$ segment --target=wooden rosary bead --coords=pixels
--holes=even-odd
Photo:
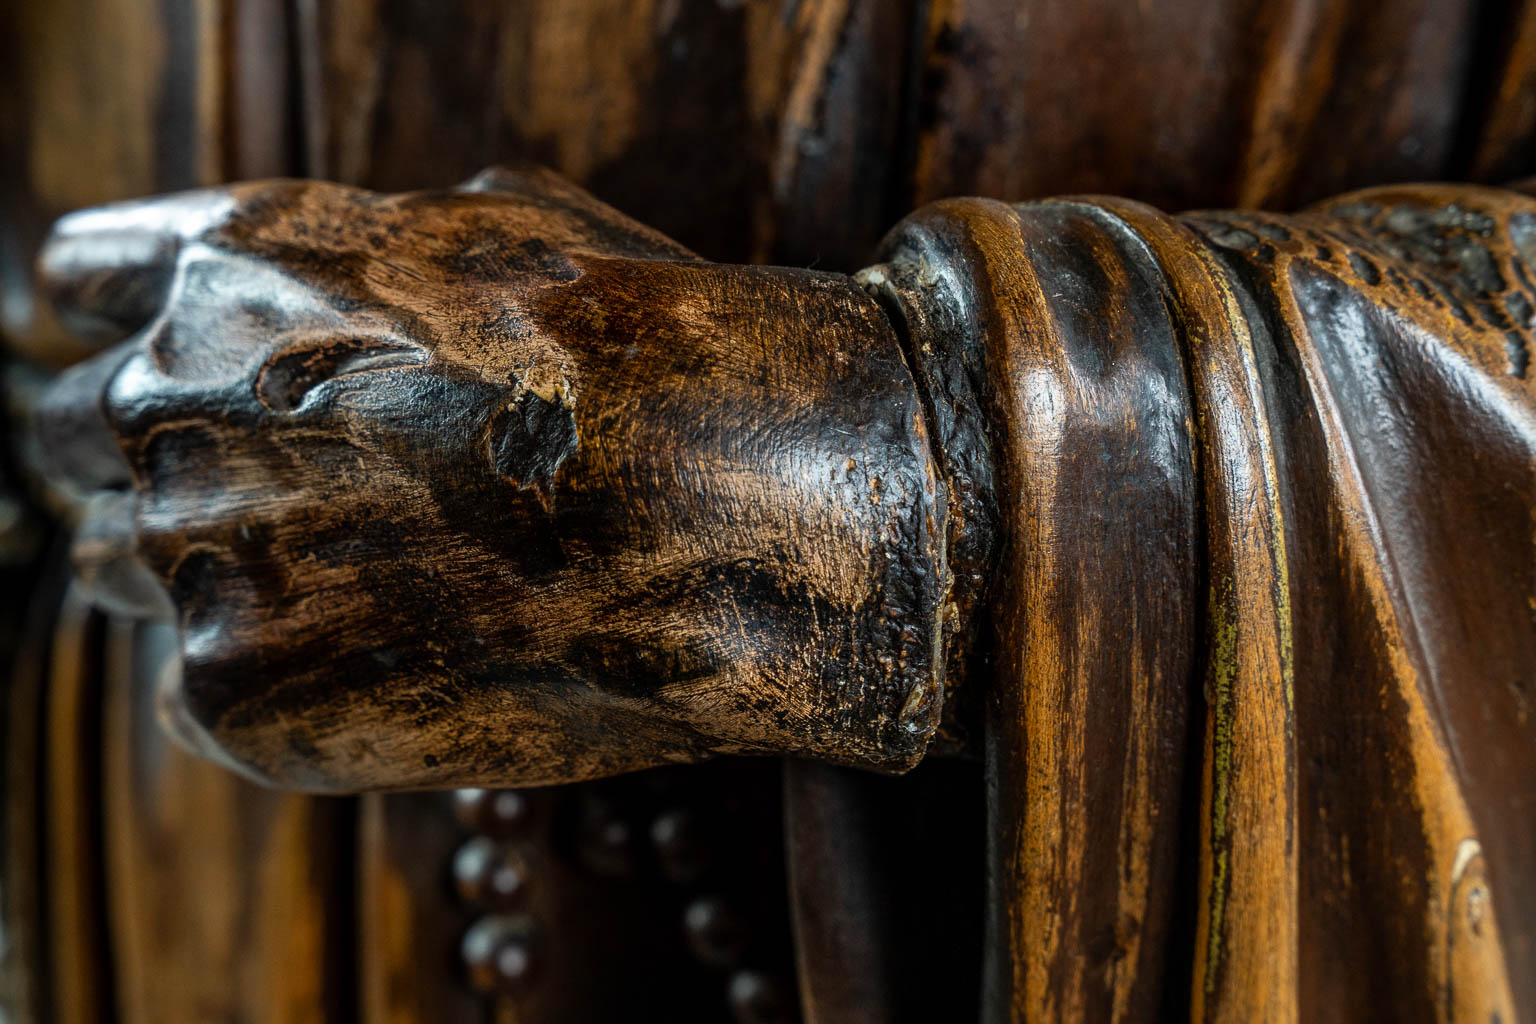
[[[532,813],[530,799],[519,790],[507,789],[462,788],[454,791],[452,798],[455,815],[466,828],[483,835],[502,837],[518,834],[529,825]]]
[[[1434,184],[1370,189],[1288,215],[1217,211],[1174,216],[1122,199],[943,200],[906,217],[857,277],[709,263],[546,173],[493,172],[452,192],[385,196],[313,181],[256,183],[66,217],[41,257],[42,276],[68,313],[159,325],[61,378],[39,412],[45,457],[87,489],[132,476],[134,490],[93,504],[92,564],[165,590],[183,624],[184,671],[158,692],[159,708],[187,746],[273,783],[312,790],[551,784],[736,754],[775,754],[900,773],[927,756],[942,724],[948,751],[980,736],[989,820],[983,1013],[988,1020],[1154,1019],[1171,997],[1205,1021],[1423,1015],[1509,1020],[1536,1001],[1536,726],[1525,681],[1536,677],[1536,380],[1536,199],[1520,191]],[[620,876],[636,862],[630,823],[593,798],[575,822],[575,854],[595,872]],[[741,953],[724,905],[701,900],[685,916],[701,958],[735,964]],[[506,936],[476,944],[478,970],[522,978],[529,960]],[[664,869],[688,830],[675,820],[651,835]],[[1476,895],[1476,928],[1445,918],[1461,887]],[[742,1006],[764,988],[741,974]]]
[[[535,971],[536,965],[532,949],[531,926],[525,918],[496,915],[479,919],[466,932],[461,942],[461,957],[471,987],[480,992],[514,994],[524,990]]]
[[[462,901],[468,906],[491,911],[505,911],[515,909],[525,901],[528,872],[527,859],[521,847],[484,836],[478,836],[470,839],[459,847],[452,860],[452,871],[455,887]]]
[[[628,876],[634,869],[634,845],[631,826],[617,812],[612,804],[598,797],[588,796],[582,800],[575,836],[575,850],[580,863],[596,874],[614,877]]]
[[[656,817],[650,826],[650,835],[658,864],[665,877],[678,884],[687,885],[697,881],[707,870],[712,860],[711,852],[702,840],[700,824],[696,813],[686,808],[667,810]]]
[[[742,970],[731,975],[728,987],[728,999],[736,1024],[792,1024],[797,1018],[792,1001],[778,982],[758,971]]]
[[[750,943],[750,935],[745,923],[722,898],[712,896],[695,899],[685,909],[683,917],[684,932],[691,950],[700,962],[713,967],[728,968],[737,966]]]

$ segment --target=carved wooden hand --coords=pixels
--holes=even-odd
[[[171,607],[182,623],[186,667],[166,677],[165,705],[189,742],[280,784],[328,789],[554,781],[733,751],[778,752],[896,770],[915,764],[935,737],[977,741],[991,779],[988,1019],[1155,1019],[1173,985],[1198,1019],[1504,1018],[1536,1003],[1536,514],[1536,394],[1528,372],[1536,311],[1536,201],[1515,191],[1430,186],[1362,192],[1295,215],[1164,214],[1123,200],[945,201],[907,218],[859,277],[707,264],[547,175],[490,174],[468,191],[384,196],[314,183],[268,183],[82,214],[60,225],[43,266],[65,313],[89,330],[139,333],[59,383],[42,414],[54,466],[85,488],[120,488],[78,546],[83,569],[125,600]],[[1170,981],[1178,933],[1194,973]]]
[[[318,182],[263,183],[84,212],[61,222],[41,262],[63,313],[88,329],[139,329],[132,340],[76,370],[53,391],[42,435],[83,486],[128,489],[96,508],[120,520],[87,525],[86,570],[125,601],[167,589],[182,623],[186,664],[160,691],[178,735],[268,781],[315,789],[538,783],[584,778],[729,751],[786,751],[901,770],[919,759],[935,724],[942,505],[917,396],[891,329],[873,300],[835,275],[708,264],[550,175],[491,173],[456,191],[385,196]]]

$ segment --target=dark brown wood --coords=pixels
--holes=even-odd
[[[394,797],[370,796],[363,799],[359,827],[359,926],[357,948],[361,1019],[369,1024],[401,1024],[440,1020],[471,1022],[494,1020],[494,1005],[465,984],[455,954],[462,935],[473,919],[469,911],[449,895],[447,875],[454,851],[464,837],[443,794],[413,794]]]
[[[1497,183],[1528,175],[1536,168],[1536,4],[1524,2],[1496,6],[1485,14],[1485,39],[1494,53],[1480,53],[1473,59],[1477,73],[1473,82],[1482,89],[1477,101],[1487,105],[1481,114],[1469,174],[1474,180]]]
[[[842,768],[792,761],[786,770],[786,816],[791,825],[788,852],[791,891],[796,893],[796,944],[806,1017],[813,1022],[838,1020],[854,1024],[894,1020],[899,1012],[895,957],[889,940],[895,933],[888,918],[901,907],[884,901],[877,874],[870,870],[876,855],[864,846],[878,841],[878,825],[868,813],[869,802],[860,798],[857,781],[841,778]]]
[[[1528,3],[1487,5],[1461,0],[1407,0],[1387,7],[1369,0],[1247,0],[1148,4],[1098,0],[1067,4],[933,0],[929,12],[915,147],[914,202],[967,193],[1012,200],[1076,191],[1116,193],[1174,209],[1199,204],[1289,208],[1350,187],[1471,174],[1472,151],[1481,148],[1477,171],[1507,178],[1530,166],[1528,96]]]
[[[51,221],[74,208],[143,194],[301,169],[289,160],[284,95],[283,4],[274,0],[234,0],[206,5],[182,0],[143,5],[84,0],[67,0],[58,4],[7,4],[0,12],[0,113],[7,127],[0,147],[0,256],[6,300],[0,310],[7,346],[49,366],[63,366],[86,353],[79,339],[54,321],[48,304],[34,293],[29,266]]]
[[[598,0],[594,2],[471,0],[448,9],[389,0],[302,5],[297,30],[310,103],[304,126],[309,174],[390,191],[463,178],[495,160],[529,159],[550,166],[713,259],[758,260],[848,268],[863,258],[897,211],[889,206],[901,184],[900,133],[914,7],[912,0],[804,0],[794,3],[679,3],[672,0]]]
[[[292,173],[392,190],[457,179],[493,159],[538,158],[712,259],[764,259],[848,271],[861,264],[886,226],[918,201],[956,192],[1014,199],[1092,188],[1177,207],[1200,204],[1293,205],[1337,190],[1406,176],[1501,181],[1532,171],[1531,3],[1208,3],[889,2],[595,3],[588,2],[419,4],[416,0],[347,0],[341,3],[161,0],[144,6],[76,0],[0,6],[0,311],[7,344],[58,366],[85,353],[29,292],[26,269],[50,219],[76,206],[232,177]],[[988,638],[949,634],[947,715],[932,749],[950,751],[978,744],[967,672],[991,673]],[[885,781],[911,799],[904,813],[925,820],[935,802],[904,778]],[[950,466],[952,539],[977,536],[953,525],[966,494]],[[879,851],[842,863],[847,872],[883,870]],[[397,832],[398,849],[373,855],[411,860],[417,841]],[[1461,883],[1475,892],[1479,859],[1470,857]],[[1353,836],[1347,865],[1376,838]],[[970,564],[988,566],[986,544],[975,545]],[[912,933],[895,928],[889,941],[910,948]],[[92,758],[92,751],[55,750],[53,758]],[[866,837],[822,838],[847,850]],[[1326,747],[1353,750],[1367,741],[1344,738]],[[859,789],[867,817],[881,800]]]
[[[1192,1020],[1361,1019],[1387,1008],[1394,1019],[1509,1019],[1533,1004],[1530,929],[1531,872],[1532,752],[1527,686],[1536,652],[1531,507],[1536,506],[1529,366],[1534,207],[1510,191],[1426,187],[1361,193],[1291,218],[1210,214],[1175,220],[1129,202],[950,203],[919,215],[893,237],[892,261],[864,277],[919,313],[914,351],[953,349],[956,308],[980,334],[996,413],[999,505],[1011,557],[992,605],[1001,677],[991,682],[986,733],[993,781],[988,1019],[1154,1019],[1165,1005],[1158,960],[1147,966],[1146,937],[1180,935],[1164,901],[1175,855],[1199,855],[1189,1012]],[[1179,840],[1182,686],[1193,623],[1201,621],[1205,717],[1198,833]],[[1203,535],[1203,594],[1190,587],[1191,554],[1168,549]],[[1136,364],[1142,353],[1182,354],[1189,391],[1175,370]],[[1202,530],[1186,518],[1197,481]],[[1139,480],[1167,489],[1136,501]],[[1142,587],[1157,598],[1125,609]],[[1119,393],[1139,404],[1117,412]]]
[[[46,906],[46,945],[51,984],[46,1005],[53,1019],[71,1024],[100,1020],[111,1012],[110,970],[102,954],[105,944],[104,906],[106,899],[99,802],[99,758],[79,756],[81,750],[99,750],[101,729],[99,676],[93,639],[100,636],[104,621],[78,585],[65,594],[52,635],[52,655],[49,660],[43,737],[48,759],[43,767],[44,821],[43,853],[50,894]]]
[[[41,878],[46,801],[41,782],[45,753],[43,731],[52,630],[58,603],[69,582],[68,570],[57,554],[47,559],[46,536],[33,510],[26,507],[18,488],[2,486],[12,473],[0,472],[0,509],[9,505],[10,521],[0,527],[0,576],[7,584],[6,596],[0,599],[0,654],[6,665],[0,696],[0,735],[5,739],[0,764],[0,908],[0,1005],[19,1020],[41,1019],[47,1011],[44,916],[50,911],[43,886],[22,882]]]
[[[43,653],[34,647],[16,653],[6,682],[4,783],[3,862],[4,877],[12,879],[40,879],[39,838],[43,804],[36,787],[40,760],[39,727]],[[21,1019],[38,1018],[47,995],[42,989],[43,928],[41,919],[47,908],[40,886],[9,884],[0,890],[0,923],[6,942],[0,953],[0,1003]]]
[[[27,893],[54,917],[50,959],[31,957],[33,1003],[0,1001],[13,1020],[166,1021],[214,1018],[253,1020],[347,1019],[352,981],[329,950],[309,961],[294,960],[319,945],[344,946],[335,932],[353,928],[334,911],[352,908],[344,886],[331,875],[337,849],[328,830],[349,830],[347,806],[305,808],[309,798],[268,793],[215,774],[171,745],[153,723],[152,680],[132,676],[144,669],[122,627],[68,631],[57,640],[53,684],[44,695],[56,716],[71,705],[79,721],[39,738],[34,778],[63,796],[46,806],[50,850],[39,871],[5,871],[0,888]],[[52,366],[73,362],[94,347],[68,332],[31,288],[29,266],[50,220],[78,206],[236,177],[299,170],[287,148],[282,2],[114,4],[83,0],[55,5],[0,4],[0,275],[6,348]],[[30,594],[37,622],[48,622],[49,590]],[[114,698],[110,723],[101,707],[105,693]],[[252,838],[268,825],[279,835]]]
[[[983,737],[989,805],[985,1020],[1356,1019],[1383,1005],[1403,1019],[1509,1019],[1532,1002],[1536,748],[1525,683],[1536,666],[1536,438],[1529,360],[1536,323],[1536,199],[1513,191],[1435,185],[1357,193],[1293,216],[1199,212],[1176,219],[1127,200],[947,201],[918,212],[890,234],[882,262],[854,278],[707,264],[544,173],[491,171],[466,191],[385,196],[313,183],[258,184],[82,214],[60,226],[42,264],[65,312],[129,315],[154,283],[166,295],[158,326],[111,354],[99,402],[131,468],[138,506],[129,536],[180,612],[187,672],[168,697],[189,743],[287,784],[341,787],[585,777],[728,750],[785,753],[890,770],[910,767],[938,727],[946,662],[959,669],[947,735]],[[45,447],[62,467],[82,441],[73,378],[42,409]],[[825,845],[795,855],[802,891],[871,858]],[[484,922],[470,976],[493,988],[494,951],[529,939],[498,917]],[[807,968],[812,1017],[851,999]],[[701,957],[724,956],[718,910],[700,905]],[[830,906],[816,938],[868,942]],[[876,942],[852,953],[877,973],[891,954]],[[835,793],[806,791],[805,814],[825,813]]]
[[[104,724],[101,792],[103,841],[92,848],[102,860],[111,942],[112,989],[117,1019],[134,1022],[236,1018],[267,1024],[337,1020],[349,1013],[356,999],[346,972],[352,935],[349,849],[336,843],[337,817],[351,812],[349,804],[263,790],[228,772],[212,772],[173,743],[158,727],[154,690],[174,668],[176,634],[170,625],[118,619],[109,627],[102,695],[93,711]],[[102,1019],[100,1011],[79,1019]]]
[[[466,0],[447,9],[410,0],[231,0],[214,5],[161,0],[141,10],[101,0],[6,7],[0,214],[8,342],[58,366],[82,351],[31,297],[25,268],[51,219],[80,205],[240,177],[289,172],[392,191],[459,179],[494,161],[539,160],[714,260],[766,260],[848,271],[864,263],[885,227],[917,204],[946,195],[977,194],[1013,200],[1072,191],[1103,191],[1166,205],[1294,205],[1344,189],[1413,178],[1506,179],[1532,171],[1531,4],[1312,2],[1053,3],[1048,0],[745,0],[725,3]]]
[[[790,902],[795,911],[795,945],[804,1015],[812,1024],[870,1024],[976,1019],[979,1005],[977,987],[982,947],[979,908],[983,886],[982,769],[975,762],[930,758],[908,775],[899,778],[800,760],[785,763],[785,810]]]
[[[124,436],[138,501],[97,510],[133,521],[85,528],[92,537],[128,534],[183,610],[185,677],[161,696],[184,741],[211,754],[221,749],[252,775],[312,790],[566,781],[721,753],[785,751],[900,770],[917,762],[938,721],[942,507],[919,403],[893,334],[875,302],[839,276],[708,264],[545,173],[491,172],[460,191],[386,197],[338,186],[279,182],[88,212],[63,220],[41,262],[57,306],[73,319],[132,320],[159,289],[167,312],[122,355],[101,399],[107,426]],[[87,363],[70,370],[43,415],[77,419]],[[44,428],[62,451],[91,433]]]
[[[1056,1019],[1152,1019],[1161,1003],[1170,925],[1191,672],[1196,661],[1195,477],[1177,315],[1167,304],[1157,270],[1142,259],[1140,240],[1113,217],[1087,204],[1060,203],[1017,214],[1002,204],[955,202],[912,217],[891,237],[888,263],[864,273],[865,285],[883,290],[913,326],[913,357],[937,404],[978,409],[990,422],[993,444],[946,446],[971,481],[985,480],[1006,545],[989,571],[995,650],[989,675],[968,680],[986,689],[986,758],[995,800],[989,828],[987,1015]]]

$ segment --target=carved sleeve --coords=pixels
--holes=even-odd
[[[1536,540],[1536,411],[1529,368],[1536,304],[1536,201],[1515,191],[1432,186],[1362,192],[1289,216],[1205,212],[1174,217],[1119,199],[945,200],[907,218],[859,277],[709,264],[546,174],[496,174],[458,191],[387,196],[315,183],[274,182],[82,215],[59,228],[43,262],[67,317],[131,339],[61,381],[43,411],[42,442],[58,475],[111,492],[78,557],[106,591],[175,611],[186,655],[161,692],[167,714],[193,746],[277,784],[329,790],[560,781],[731,752],[780,753],[898,771],[933,752],[979,752],[989,770],[988,1020],[1153,1020],[1185,1004],[1194,1020],[1511,1019],[1536,1005]]]
[[[1536,202],[1511,192],[1449,186],[1360,192],[1291,216],[1202,212],[1175,218],[1127,201],[1073,198],[1018,206],[975,200],[943,202],[912,217],[888,238],[886,260],[862,277],[907,326],[914,368],[929,397],[953,503],[951,565],[969,566],[988,589],[970,651],[951,651],[986,691],[983,734],[993,793],[986,995],[992,1019],[1151,1020],[1187,984],[1193,1020],[1515,1019],[1514,1007],[1535,1005],[1536,728],[1530,717],[1536,653],[1536,426],[1528,367],[1536,298]],[[1166,939],[1193,924],[1192,966]]]

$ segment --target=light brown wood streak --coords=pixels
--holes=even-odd
[[[1286,552],[1287,496],[1280,488],[1279,450],[1269,424],[1274,399],[1267,338],[1253,336],[1253,318],[1239,304],[1233,282],[1189,232],[1165,218],[1127,211],[1168,277],[1188,359],[1196,434],[1199,438],[1207,564],[1205,697],[1208,704],[1201,823],[1201,893],[1196,937],[1191,1016],[1195,1021],[1295,1021],[1297,905],[1295,770],[1291,745],[1293,684],[1291,567]]]
[[[336,875],[328,846],[332,814],[345,811],[347,804],[263,791],[226,772],[211,772],[159,732],[150,689],[160,684],[153,666],[163,663],[165,640],[146,633],[146,627],[125,621],[112,627],[106,660],[104,789],[107,873],[118,1018],[130,1024],[238,1018],[257,1024],[302,1024],[336,1019],[348,980],[332,973],[337,930],[347,927],[333,915]]]
[[[1302,143],[1306,128],[1314,121],[1328,90],[1343,39],[1343,10],[1340,5],[1313,0],[1287,0],[1263,6],[1258,23],[1267,37],[1261,45],[1262,70],[1256,74],[1253,107],[1238,176],[1240,184],[1235,204],[1241,207],[1269,207],[1281,200],[1303,157]]]
[[[993,778],[986,1019],[1150,1019],[1161,1005],[1165,947],[1142,938],[1166,928],[1175,858],[1195,610],[1193,457],[1183,374],[1157,275],[1127,227],[1095,207],[1061,201],[1018,208],[971,200],[942,203],[909,219],[887,244],[888,277],[899,280],[902,263],[922,265],[905,279],[920,282],[939,272],[936,261],[971,282],[977,300],[915,292],[902,305],[930,311],[949,303],[969,316],[985,356],[996,452],[1001,528],[1007,539],[993,602],[997,651],[987,691],[987,762]],[[956,345],[939,330],[913,333],[917,351]],[[1092,303],[1094,287],[1124,298],[1109,308]]]
[[[362,798],[358,835],[358,888],[359,914],[357,940],[362,1021],[366,1024],[423,1024],[438,1020],[471,1021],[491,1019],[487,1001],[466,987],[452,955],[471,916],[448,897],[446,875],[459,834],[443,795],[369,796]],[[508,1005],[507,1020],[516,1021],[515,1007]],[[434,963],[436,970],[423,970],[424,963]]]
[[[805,38],[796,56],[796,66],[783,102],[777,111],[780,122],[779,138],[773,162],[772,181],[776,198],[786,200],[794,183],[802,149],[815,129],[817,108],[823,101],[827,73],[833,62],[836,47],[845,29],[850,0],[818,0],[814,3],[798,5],[796,18],[805,28]]]
[[[98,811],[98,778],[92,777],[97,758],[80,756],[80,750],[93,749],[99,741],[99,692],[92,653],[102,620],[83,593],[74,586],[66,593],[53,633],[45,699],[44,775],[47,875],[49,886],[46,923],[51,1014],[62,1024],[92,1024],[111,1012],[107,965],[102,962],[102,911],[104,903]]]
[[[1209,725],[1199,668],[1191,671],[1194,763],[1212,762],[1204,809],[1174,787],[1148,735],[1185,736],[1152,714],[1093,714],[1097,697],[1158,692],[1157,661],[1096,678],[1133,641],[1176,646],[1141,613],[1152,585],[1131,565],[1071,556],[1115,547],[1084,520],[1111,504],[1029,441],[1031,429],[1064,446],[1082,417],[1053,432],[1016,388],[1005,433],[1039,486],[1005,493],[1010,531],[1046,542],[981,561],[985,574],[1032,580],[1060,604],[1099,586],[1112,593],[1077,616],[1031,608],[1021,591],[960,601],[953,622],[987,616],[994,599],[1019,646],[995,658],[991,633],[951,639],[947,654],[976,663],[947,696],[949,722],[930,749],[961,753],[983,730],[958,709],[1005,664],[1015,682],[990,708],[999,773],[1020,782],[993,815],[1013,859],[995,956],[1025,1004],[1102,1020],[1178,1013],[1192,996],[1210,1019],[1243,1019],[1268,1007],[1296,1020],[1524,1018],[1536,1012],[1532,830],[1531,689],[1529,550],[1507,524],[1536,505],[1510,409],[1456,408],[1457,397],[1520,384],[1505,353],[1530,342],[1502,214],[1490,241],[1462,231],[1401,258],[1402,242],[1351,234],[1354,217],[1322,211],[1270,220],[1211,214],[1250,236],[1096,199],[1076,206],[1104,237],[1071,236],[997,278],[1030,283],[1015,330],[1098,322],[1191,332],[1193,398],[1213,415],[1189,418],[1216,527],[1193,538],[1235,582],[1231,592],[1198,584],[1190,613],[1250,676],[1216,665]],[[450,182],[497,158],[552,162],[619,208],[712,258],[852,270],[909,204],[955,193],[1014,200],[1093,188],[1178,209],[1197,203],[1291,207],[1341,189],[1405,178],[1501,179],[1534,170],[1536,3],[1469,0],[1165,0],[789,0],[419,4],[416,0],[162,0],[141,9],[117,0],[18,3],[1,15],[0,118],[6,126],[0,233],[7,343],[57,365],[85,355],[31,298],[27,269],[48,220],[74,206],[227,177],[283,172],[387,190]],[[343,509],[372,469],[318,428],[272,457],[234,465],[241,501],[290,472],[307,483],[342,480],[325,501]],[[359,935],[359,959],[396,963],[405,1017],[458,982],[424,933],[407,947],[390,912],[431,902],[399,886],[369,914],[396,946],[381,953]],[[956,902],[959,928],[981,913],[955,870],[890,870],[914,862],[868,843],[840,867],[872,881],[868,903],[905,909],[913,898]],[[1331,301],[1358,314],[1367,340],[1395,370],[1470,335],[1489,339],[1357,408],[1366,362],[1312,338]],[[679,331],[655,325],[661,306],[688,322],[714,323],[695,283],[660,289],[614,287],[602,309],[644,348],[677,344]],[[221,810],[204,821],[155,809],[184,799],[172,785],[137,794],[142,815],[236,875],[253,870],[243,845],[198,835],[199,827],[244,828],[230,805],[244,789],[205,786]],[[816,331],[832,349],[842,343],[791,297],[804,281],[741,299],[741,321],[784,319],[761,333]],[[409,885],[427,888],[435,842],[401,827],[370,831],[362,862],[421,868]],[[389,784],[418,784],[427,771],[418,735],[344,750]],[[1093,856],[1167,843],[1206,873],[1167,878],[1135,858],[1109,889]],[[1078,316],[1039,285],[1082,256],[1114,265]],[[1452,264],[1467,246],[1487,246],[1509,289],[1465,295]],[[414,583],[406,572],[370,588],[366,612],[329,638],[364,646],[371,620]],[[844,923],[891,948],[922,949],[914,916],[896,915]],[[370,724],[368,740],[423,719],[422,705],[462,694],[435,686]],[[507,713],[502,745],[542,741],[502,704],[471,698],[460,704],[477,723]],[[370,263],[370,297],[408,303],[421,282]],[[190,949],[216,906],[161,919],[167,944]],[[1136,306],[1120,292],[1154,263],[1168,302]],[[362,577],[341,574],[298,586],[310,613]],[[925,823],[943,798],[868,804]],[[279,105],[272,90],[288,59],[303,64],[301,91]],[[965,965],[927,983],[932,1001],[974,985]],[[95,755],[53,743],[61,787]],[[166,1012],[143,993],[144,962],[125,952],[141,1017]],[[474,542],[422,546],[453,566],[484,555]],[[1091,412],[1107,391],[1070,374],[1065,393]],[[998,235],[997,266],[1020,257],[1023,227]],[[623,561],[629,584],[684,560]],[[1013,748],[1008,727],[1041,732],[1039,757]],[[1478,205],[1485,195],[1421,193],[1431,207]],[[467,648],[429,637],[435,667],[450,666]],[[963,315],[991,316],[1004,305],[986,285]],[[1048,485],[1089,511],[1039,511]],[[1052,338],[1013,363],[1049,373]],[[209,443],[238,448],[248,423],[213,428]],[[935,1015],[920,1000],[892,999],[888,1017]],[[583,916],[598,897],[575,884],[560,893]],[[717,605],[744,627],[754,604],[734,596]],[[653,633],[624,628],[612,649],[640,649]],[[329,730],[347,714],[345,694],[315,717]],[[731,490],[792,505],[803,490]],[[1384,280],[1370,286],[1345,254],[1367,258]],[[1209,836],[1158,831],[1182,814]],[[134,735],[150,760],[165,748],[147,727]],[[603,596],[597,586],[557,593],[577,606]],[[653,387],[640,407],[660,419],[671,409]],[[430,321],[445,331],[463,324],[447,302]],[[1164,246],[1149,257],[1110,222]],[[268,994],[243,980],[237,996],[260,1008]],[[243,699],[280,670],[230,685]],[[625,508],[646,516],[662,503],[632,494]],[[618,678],[611,649],[592,679]],[[224,335],[215,316],[185,334]],[[914,793],[907,778],[883,780],[887,793]],[[547,742],[541,756],[571,757],[571,745]],[[808,985],[838,966],[805,964]],[[476,625],[517,617],[495,606]],[[1206,914],[1201,937],[1180,913]],[[423,508],[393,492],[393,512]],[[1287,661],[1295,700],[1281,700]]]
[[[1380,658],[1390,689],[1383,712],[1403,722],[1402,778],[1411,795],[1404,823],[1427,847],[1422,896],[1402,901],[1419,915],[1413,930],[1424,937],[1422,980],[1441,1020],[1521,1019],[1511,985],[1532,997],[1531,973],[1504,967],[1528,962],[1534,952],[1528,931],[1494,926],[1495,908],[1531,899],[1530,872],[1512,869],[1484,887],[1482,845],[1502,847],[1507,865],[1531,856],[1529,834],[1503,826],[1532,806],[1529,786],[1501,787],[1506,772],[1533,779],[1529,748],[1493,755],[1499,740],[1468,741],[1479,725],[1467,719],[1472,706],[1493,700],[1504,707],[1479,713],[1480,722],[1518,731],[1529,726],[1520,688],[1489,686],[1507,671],[1498,661],[1536,644],[1531,629],[1532,565],[1484,560],[1492,552],[1480,543],[1472,554],[1456,530],[1443,539],[1403,513],[1395,490],[1405,441],[1482,462],[1472,481],[1437,488],[1439,513],[1454,521],[1476,508],[1484,515],[1503,505],[1536,509],[1530,374],[1519,371],[1510,346],[1530,331],[1529,317],[1501,337],[1490,300],[1532,296],[1530,246],[1519,241],[1520,224],[1531,209],[1508,192],[1425,187],[1419,191],[1379,189],[1325,204],[1306,215],[1314,223],[1329,224],[1382,267],[1423,257],[1419,245],[1451,242],[1447,257],[1423,270],[1444,298],[1474,303],[1475,317],[1456,317],[1454,309],[1353,264],[1354,284],[1391,310],[1366,329],[1381,351],[1375,365],[1340,358],[1349,336],[1317,313],[1297,269],[1292,269],[1287,296],[1307,342],[1298,346],[1328,455],[1328,469],[1341,503],[1338,539],[1382,637]],[[1439,400],[1428,401],[1417,417],[1360,417],[1355,409],[1396,385],[1454,368],[1468,374],[1466,405],[1452,404],[1453,429],[1442,432],[1432,426],[1442,413]],[[1488,587],[1486,635],[1478,638],[1433,609],[1448,588]],[[1450,586],[1426,581],[1419,551],[1440,550],[1450,548],[1436,563],[1465,567]],[[1472,439],[1463,424],[1506,416],[1502,430]],[[1501,479],[1495,496],[1464,497]],[[1437,204],[1453,207],[1458,216],[1437,213]]]
[[[1107,767],[1092,751],[1114,724],[1088,712],[1081,694],[1116,681],[1110,662],[1079,678],[1074,660],[1093,656],[1102,604],[1127,593],[1114,558],[1076,560],[1059,556],[1086,508],[1101,511],[1135,473],[1136,462],[1109,458],[1110,474],[1088,502],[1072,497],[1073,461],[1096,447],[1071,434],[1115,406],[1102,388],[1083,409],[1043,358],[1074,359],[1099,328],[1123,340],[1170,317],[1164,344],[1181,351],[1188,367],[1204,539],[1202,671],[1207,710],[1195,888],[1190,1011],[1194,1020],[1356,1020],[1385,1005],[1398,1017],[1454,1020],[1456,1012],[1515,1019],[1529,972],[1531,935],[1494,908],[1532,900],[1527,829],[1507,826],[1531,814],[1529,699],[1518,682],[1536,661],[1536,558],[1532,557],[1531,509],[1536,506],[1536,432],[1529,367],[1536,211],[1510,191],[1427,186],[1356,193],[1294,217],[1199,212],[1176,219],[1118,199],[1016,206],[1020,236],[1000,230],[1002,206],[972,201],[941,203],[908,219],[887,244],[898,256],[867,280],[921,282],[895,304],[911,327],[920,372],[931,348],[986,325],[1006,562],[994,597],[998,676],[989,682],[988,749],[993,778],[989,1019],[1149,1019],[1155,1008],[1094,1010],[1092,987],[1052,966],[1066,955],[1077,969],[1095,948],[1074,931],[1103,880],[1059,884],[1118,828],[1109,799],[1081,783]],[[1084,271],[1104,245],[1051,215],[1064,208],[1119,224],[1163,298],[1140,300],[1131,276]],[[1083,603],[1064,605],[1059,595],[1081,565],[1092,565]],[[1485,516],[1484,544],[1454,524]],[[1116,527],[1159,535],[1142,515]],[[1491,844],[1506,870],[1479,868]],[[1360,971],[1361,943],[1374,950],[1371,971]],[[1166,579],[1142,565],[1136,579]]]

